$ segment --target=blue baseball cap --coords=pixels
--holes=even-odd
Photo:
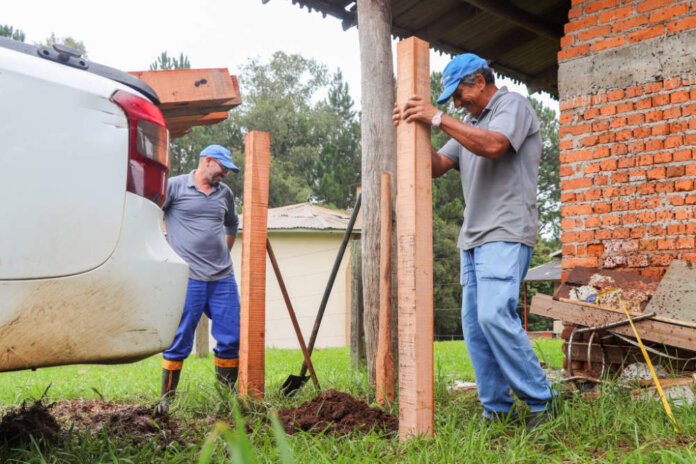
[[[444,90],[438,99],[436,103],[441,104],[445,102],[450,98],[457,88],[461,79],[483,67],[488,67],[487,61],[474,54],[470,53],[466,53],[455,56],[445,68],[443,72],[443,82]]]
[[[221,164],[228,169],[236,173],[239,173],[239,168],[233,163],[230,151],[224,147],[219,145],[210,145],[202,150],[199,157],[210,157],[220,161]]]

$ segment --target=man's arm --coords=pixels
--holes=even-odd
[[[456,166],[456,161],[450,159],[440,154],[431,146],[431,166],[432,178],[436,178],[442,176],[448,171]],[[392,117],[394,125],[397,126],[402,118],[400,108],[395,104]]]
[[[477,155],[493,160],[497,160],[507,151],[510,146],[509,140],[503,135],[497,132],[479,128],[466,124],[451,116],[444,114],[439,128],[456,140],[469,151]]]
[[[508,150],[510,143],[508,139],[500,133],[478,128],[464,123],[451,116],[443,114],[439,128],[456,140],[468,150],[475,154],[489,159],[496,160]],[[439,110],[421,96],[414,95],[406,102],[401,118],[408,122],[419,121],[431,125],[432,118]]]
[[[451,169],[456,167],[457,162],[441,154],[436,151],[431,147],[432,173],[432,178],[436,178],[441,176]]]
[[[225,237],[227,246],[229,251],[231,251],[231,249],[235,241],[236,237],[237,236],[231,235],[226,235]]]

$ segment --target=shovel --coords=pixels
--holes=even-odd
[[[361,203],[361,195],[359,194],[356,199],[355,205],[338,252],[328,281],[323,296],[315,321],[307,349],[310,358],[317,336],[318,332],[339,267],[343,257],[359,211]],[[306,376],[307,368],[307,362],[303,362],[299,375],[290,375],[282,385],[280,391],[286,396],[293,397],[308,380],[310,376]]]

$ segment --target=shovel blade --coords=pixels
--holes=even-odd
[[[308,376],[302,376],[290,375],[283,384],[280,389],[283,394],[288,397],[293,397],[299,390],[307,382],[310,377]]]

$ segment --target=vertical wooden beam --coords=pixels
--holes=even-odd
[[[270,155],[270,135],[264,132],[252,131],[245,136],[244,193],[242,249],[241,302],[239,391],[241,396],[263,397],[265,376],[265,304],[266,282],[266,253]]]
[[[432,436],[434,420],[433,387],[433,306],[432,199],[430,126],[420,123],[407,123],[403,121],[397,126],[397,194],[396,209],[397,217],[398,291],[400,435],[402,439],[413,435]],[[416,94],[430,101],[429,43],[413,37],[397,43],[397,103],[401,108],[410,96]]]
[[[380,229],[379,214],[380,192],[380,178],[383,171],[395,175],[396,160],[395,155],[395,132],[391,118],[394,104],[393,65],[391,42],[391,0],[357,0],[358,14],[358,26],[361,66],[361,142],[362,162],[361,166],[362,204],[361,212],[363,219],[361,230],[362,244],[364,314],[368,375],[371,385],[375,384],[375,363],[377,348],[379,317],[379,245]]]
[[[391,341],[391,293],[392,279],[391,252],[392,218],[391,195],[391,176],[387,173],[383,173],[381,179],[381,196],[380,217],[381,227],[380,250],[380,301],[379,334],[376,363],[376,402],[383,407],[387,401],[393,402],[395,397],[394,360]]]
[[[203,314],[197,326],[195,333],[194,352],[196,356],[201,357],[207,355],[209,352],[210,326],[208,317],[204,314]]]
[[[351,296],[350,317],[350,355],[351,367],[355,369],[365,365],[366,357],[364,321],[362,278],[361,244],[359,240],[351,240],[350,244],[351,250],[350,261],[351,259],[351,277],[350,292]]]

